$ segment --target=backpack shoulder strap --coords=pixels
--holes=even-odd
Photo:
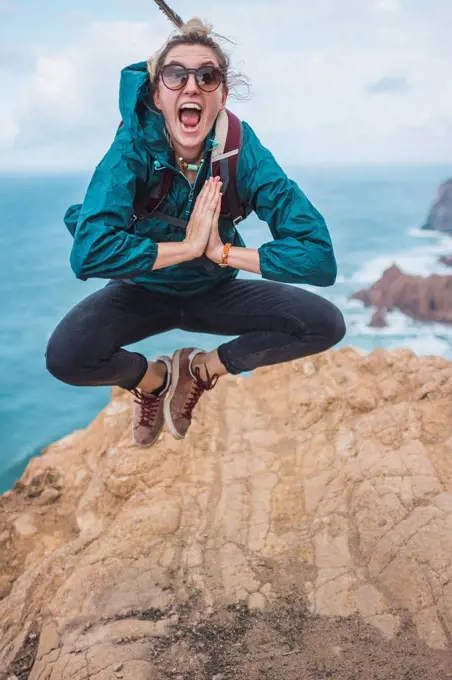
[[[170,189],[174,175],[172,171],[166,168],[164,168],[157,171],[159,176],[158,180],[151,190],[145,207],[148,213],[154,212],[162,202],[167,195]]]
[[[240,119],[227,109],[218,114],[215,130],[215,139],[216,145],[212,152],[211,159],[211,175],[220,176],[223,184],[222,189],[223,194],[221,216],[231,219],[236,226],[244,217],[244,209],[241,204],[236,181],[237,169],[243,142],[243,128]]]
[[[168,168],[162,168],[156,160],[154,166],[158,174],[157,182],[152,187],[150,192],[145,199],[140,201],[137,197],[134,206],[134,213],[132,220],[132,224],[138,219],[146,218],[152,213],[154,213],[165,198],[170,190],[173,178],[173,174]],[[117,131],[118,133],[124,123],[121,119]]]
[[[166,168],[161,168],[156,173],[157,177],[157,181],[152,185],[151,189],[141,201],[137,200],[134,206],[136,218],[141,219],[145,218],[156,212],[158,207],[163,201],[170,190],[174,175],[172,171]]]

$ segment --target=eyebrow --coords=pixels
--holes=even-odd
[[[185,67],[185,68],[189,68],[179,60],[178,60],[174,58],[165,64],[166,65],[181,65]],[[209,59],[207,60],[202,62],[198,68],[205,65],[211,65],[215,67],[216,68],[218,68],[217,64],[213,61],[213,60]]]

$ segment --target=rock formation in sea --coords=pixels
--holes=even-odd
[[[452,254],[449,255],[440,257],[439,260],[441,263],[446,265],[452,267]]]
[[[370,325],[378,327],[385,325],[385,312],[397,309],[415,320],[448,323],[452,323],[452,276],[442,275],[432,275],[428,277],[414,276],[403,273],[395,264],[385,271],[380,279],[368,289],[363,289],[351,295],[350,298],[362,301],[366,307],[376,307],[376,312],[372,318]]]
[[[409,350],[362,352],[346,348],[280,366],[262,369],[249,377],[226,376],[201,402],[187,440],[177,442],[165,433],[152,449],[139,449],[131,443],[131,394],[117,389],[109,404],[86,430],[78,431],[57,442],[29,464],[21,480],[0,498],[0,677],[24,680],[231,680],[340,678],[344,680],[445,679],[452,668],[452,364],[441,357],[418,357]]]
[[[424,229],[435,230],[452,233],[452,178],[440,185],[437,195],[431,209],[426,222],[422,228]]]

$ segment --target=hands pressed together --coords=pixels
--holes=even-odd
[[[222,262],[224,246],[219,233],[219,218],[221,210],[221,193],[222,183],[220,178],[216,177],[206,181],[196,200],[192,214],[186,229],[185,239],[181,242],[157,242],[157,255],[152,269],[156,270],[182,263],[200,257],[204,254],[211,260],[221,266],[226,266]],[[228,254],[227,266],[261,275],[259,250],[250,248],[241,247],[239,248],[231,248]]]
[[[215,262],[220,262],[223,249],[223,245],[219,233],[219,218],[221,207],[221,191],[222,183],[219,177],[211,177],[205,183],[196,200],[194,208],[189,222],[187,226],[185,242],[189,244],[193,251],[193,257],[200,257],[204,252],[208,258]]]

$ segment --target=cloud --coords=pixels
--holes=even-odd
[[[377,0],[376,6],[378,10],[394,12],[400,9],[400,7],[399,0]]]
[[[18,149],[40,145],[55,145],[66,137],[69,145],[77,137],[77,145],[85,141],[88,147],[96,136],[104,137],[103,130],[111,134],[119,122],[118,99],[118,82],[120,70],[127,64],[141,59],[149,52],[149,34],[147,25],[137,22],[93,22],[74,44],[59,52],[40,55],[36,57],[34,70],[30,81],[22,93],[17,115],[20,131],[16,144]]]
[[[205,0],[199,0],[195,13],[208,18],[220,34],[237,39],[232,56],[233,66],[245,72],[252,81],[252,99],[245,103],[229,102],[232,109],[250,124],[282,163],[422,161],[426,159],[450,161],[452,154],[452,134],[444,121],[452,118],[452,49],[447,31],[442,31],[450,12],[448,7],[417,11],[393,0],[374,0],[368,4],[358,0],[320,0],[314,5],[308,0],[280,0],[277,9],[269,0],[232,1],[227,5],[212,6]],[[125,65],[144,59],[164,42],[172,28],[160,12],[146,12],[147,3],[143,3],[142,17],[152,15],[152,21],[118,20],[113,10],[101,21],[90,18],[89,7],[80,2],[76,33],[62,33],[46,46],[19,42],[16,49],[31,54],[28,69],[0,68],[0,86],[3,98],[0,164],[4,167],[92,169],[108,148],[119,120],[118,101],[119,72]],[[369,93],[404,93],[403,97],[369,97]],[[129,5],[119,0],[113,6]]]
[[[366,86],[367,91],[374,94],[385,93],[402,93],[408,91],[408,83],[406,77],[383,77],[378,80]]]

